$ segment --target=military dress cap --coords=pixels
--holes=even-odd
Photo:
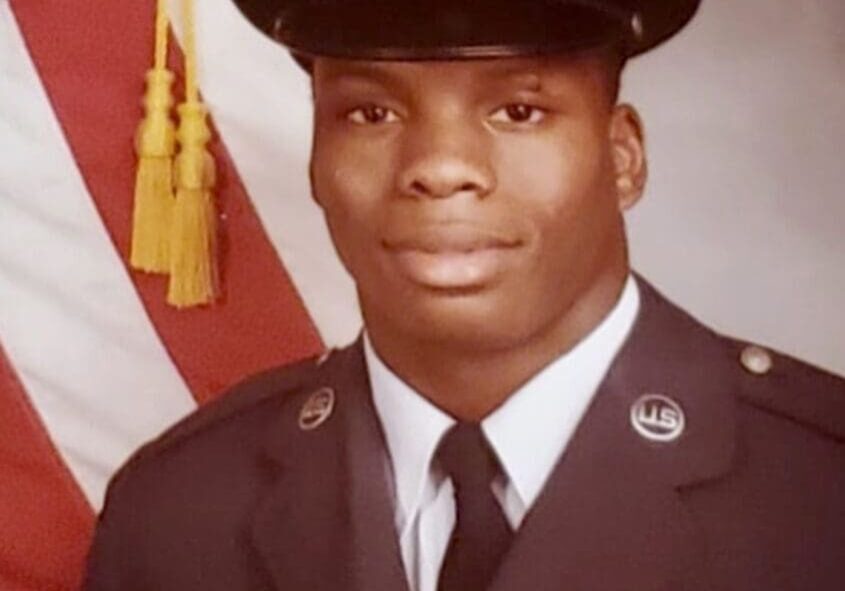
[[[616,45],[626,57],[645,52],[678,32],[695,14],[701,0],[234,0],[241,10],[253,24],[296,54],[362,59],[422,60],[553,54],[610,44]]]

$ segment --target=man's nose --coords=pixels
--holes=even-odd
[[[446,120],[437,123],[417,125],[407,139],[406,161],[399,175],[400,192],[404,196],[416,198],[440,199],[462,194],[474,195],[478,198],[487,197],[495,188],[495,175],[489,160],[488,139],[483,129],[475,129],[465,121]]]

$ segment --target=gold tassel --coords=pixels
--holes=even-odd
[[[177,133],[180,149],[174,164],[176,196],[171,229],[170,256],[170,277],[167,299],[170,304],[180,308],[212,303],[217,294],[216,241],[216,215],[212,194],[216,173],[213,159],[206,147],[212,136],[207,121],[207,109],[199,100],[196,78],[193,7],[191,0],[182,0],[185,31],[185,85],[186,101],[178,106],[179,125]]]
[[[171,211],[173,204],[172,179],[172,161],[175,145],[175,129],[169,113],[173,105],[171,89],[174,76],[166,67],[168,21],[163,0],[157,2],[155,56],[154,67],[146,73],[147,88],[144,100],[145,116],[137,131],[135,145],[139,159],[135,187],[130,263],[133,268],[148,272],[165,273],[169,270],[169,250]]]

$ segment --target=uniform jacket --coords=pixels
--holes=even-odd
[[[642,305],[632,332],[606,376],[584,418],[522,526],[491,587],[492,591],[541,590],[839,590],[845,585],[845,381],[775,353],[772,366],[762,376],[746,370],[739,360],[744,344],[717,335],[662,298],[641,280]],[[248,381],[217,402],[202,409],[138,452],[112,481],[91,552],[86,587],[87,591],[407,590],[394,524],[390,469],[384,439],[371,399],[360,341],[323,359],[272,371]],[[641,395],[653,393],[669,397],[681,406],[686,421],[683,433],[676,441],[660,443],[643,438],[632,426],[631,407]],[[325,387],[334,392],[334,410],[324,423],[310,431],[300,428],[300,413],[314,393]]]

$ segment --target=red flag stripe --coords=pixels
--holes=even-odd
[[[150,66],[153,44],[154,2],[121,2],[105,7],[95,0],[76,0],[70,3],[52,3],[12,0],[11,5],[29,50],[72,151],[109,234],[124,261],[128,260],[135,161],[132,140],[142,113],[143,75]],[[205,402],[248,373],[318,353],[323,347],[315,327],[256,215],[226,148],[217,137],[212,148],[219,167],[217,198],[222,224],[220,257],[224,290],[222,300],[212,307],[177,312],[164,302],[165,280],[128,271],[157,331],[197,401]],[[182,62],[178,51],[172,51],[176,68]]]
[[[4,352],[0,346],[0,431],[0,513],[0,589],[6,591],[27,590],[76,590],[81,582],[82,568],[93,526],[94,516],[75,480],[60,459]]]

